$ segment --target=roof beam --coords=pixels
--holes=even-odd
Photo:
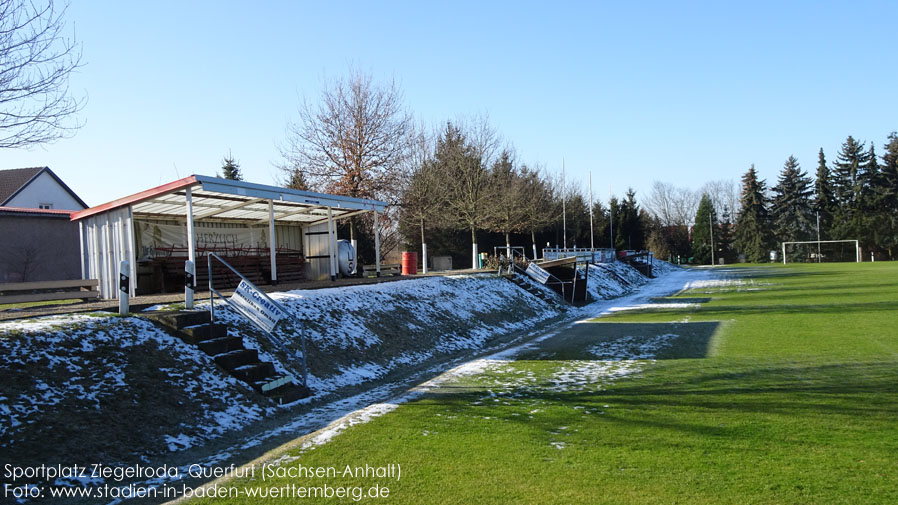
[[[254,198],[254,199],[231,205],[219,207],[211,210],[201,212],[194,215],[194,219],[197,220],[207,218],[219,214],[238,209],[263,201],[265,200],[261,198]]]
[[[310,206],[308,207],[304,207],[298,210],[287,212],[281,213],[274,216],[274,220],[277,221],[281,219],[295,215],[302,214],[312,214],[316,210],[324,208],[323,206]],[[268,223],[270,219],[266,218],[258,221],[254,224],[261,224]]]
[[[357,215],[366,213],[368,212],[373,212],[369,210],[357,210],[359,211],[350,212],[334,216],[334,220],[343,219]],[[311,225],[322,223],[327,221],[327,218],[316,221],[310,222]]]

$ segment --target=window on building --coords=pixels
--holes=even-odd
[[[51,209],[53,208],[53,204],[51,203],[40,203],[39,206],[40,209]]]

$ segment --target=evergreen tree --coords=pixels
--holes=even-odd
[[[876,211],[876,205],[877,187],[881,182],[880,171],[880,167],[873,143],[871,142],[869,150],[867,153],[867,161],[863,167],[863,183],[860,189],[859,204],[859,209],[863,211]]]
[[[819,225],[819,240],[827,240],[831,238],[830,230],[832,225],[833,214],[835,213],[837,206],[835,199],[831,174],[826,162],[823,149],[821,147],[818,157],[818,164],[815,183],[813,208],[817,215],[815,216],[819,221],[814,225]]]
[[[615,248],[620,249],[639,250],[645,246],[645,241],[643,221],[640,216],[640,210],[635,197],[636,193],[631,187],[626,194],[626,198],[620,202],[614,224],[615,230],[614,234]]]
[[[476,267],[478,254],[477,231],[483,229],[487,221],[487,216],[483,210],[488,207],[489,171],[483,150],[469,140],[469,135],[451,122],[447,122],[446,128],[438,137],[434,158],[437,170],[444,175],[446,186],[446,211],[445,216],[448,222],[459,228],[469,231],[471,236],[472,266]]]
[[[857,141],[850,135],[843,144],[834,164],[833,173],[833,181],[834,191],[838,207],[833,217],[833,224],[832,231],[835,239],[854,239],[863,240],[861,236],[864,227],[862,214],[865,204],[863,187],[868,182],[865,171],[868,165],[868,154],[864,148],[864,143]]]
[[[740,199],[741,207],[735,225],[735,241],[737,249],[751,262],[764,262],[768,260],[769,249],[773,244],[769,229],[770,223],[765,181],[758,179],[754,164],[742,178],[742,191]]]
[[[712,264],[713,232],[716,228],[717,222],[717,218],[713,203],[707,193],[704,193],[698,207],[695,218],[692,235],[692,242],[693,262],[697,264]]]
[[[230,152],[222,161],[222,170],[221,177],[225,179],[232,180],[242,181],[243,177],[238,163]]]
[[[593,240],[596,248],[609,248],[608,222],[608,211],[599,200],[595,200],[593,204]]]
[[[618,243],[619,230],[621,218],[621,204],[615,196],[611,196],[609,202],[609,209],[608,214],[609,218],[608,227],[608,234],[610,245],[608,246],[619,250]]]
[[[773,198],[771,208],[773,231],[778,242],[811,240],[815,226],[815,219],[811,197],[812,192],[810,179],[801,168],[795,156],[790,156],[785,163],[777,184],[773,189]]]
[[[566,215],[568,246],[580,248],[589,247],[589,212],[588,203],[583,196],[581,191],[579,189],[569,192],[566,202]]]
[[[717,235],[715,238],[715,245],[717,253],[717,257],[724,259],[725,263],[732,263],[735,259],[733,248],[733,226],[731,210],[728,205],[724,205],[717,229]]]
[[[504,149],[491,167],[487,189],[489,205],[483,210],[488,214],[489,220],[485,225],[490,231],[503,233],[506,245],[510,247],[511,243],[511,234],[527,231],[525,219],[526,215],[526,208],[521,204],[528,189],[521,174],[520,168],[515,165],[511,150]]]
[[[889,259],[893,259],[894,250],[898,245],[898,133],[892,132],[888,137],[888,142],[884,147],[885,153],[882,157],[882,165],[879,171],[876,187],[875,205],[877,217],[875,229],[879,232],[878,244],[888,252]]]
[[[284,187],[291,189],[301,190],[306,191],[310,190],[309,184],[305,175],[301,170],[294,168],[290,174],[290,178],[285,182]]]
[[[833,171],[833,183],[836,199],[843,209],[856,210],[865,176],[864,170],[868,161],[867,154],[864,150],[864,143],[857,141],[850,135],[843,144],[837,156]]]

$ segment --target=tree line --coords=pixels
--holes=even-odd
[[[607,205],[585,193],[581,184],[566,180],[537,163],[520,160],[511,142],[504,140],[485,115],[448,119],[432,131],[414,121],[395,82],[377,84],[370,75],[353,69],[347,77],[326,82],[319,102],[303,101],[297,122],[288,125],[280,166],[283,186],[386,201],[389,206],[377,223],[384,255],[399,248],[420,251],[426,243],[430,255],[452,255],[456,268],[476,264],[476,253],[498,247],[527,245],[527,256],[540,256],[541,247],[612,247],[616,249],[650,249],[660,258],[707,264],[713,259],[763,261],[783,241],[817,240],[818,227],[820,240],[857,239],[864,249],[890,258],[897,239],[898,139],[891,133],[880,157],[873,146],[848,137],[830,165],[821,148],[816,175],[812,180],[793,155],[788,158],[773,188],[759,178],[753,165],[742,177],[741,184],[726,180],[710,181],[696,191],[656,181],[641,204],[631,188],[620,198],[611,195]],[[340,234],[358,240],[362,262],[373,262],[372,217],[362,215],[341,225]],[[223,173],[236,164],[230,155],[223,161]]]
[[[871,254],[882,259],[893,259],[893,251],[898,242],[898,134],[894,131],[888,135],[882,156],[877,155],[874,142],[867,144],[850,136],[843,142],[832,163],[828,163],[823,148],[819,152],[815,177],[809,176],[793,155],[786,160],[775,185],[768,191],[766,182],[759,179],[753,166],[742,178],[741,209],[734,224],[735,230],[734,246],[750,261],[764,261],[768,251],[783,242],[826,240],[856,240],[866,259]],[[798,261],[807,257],[801,253],[792,252]]]

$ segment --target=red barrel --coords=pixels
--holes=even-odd
[[[417,252],[402,252],[401,261],[401,271],[402,275],[417,275]]]

